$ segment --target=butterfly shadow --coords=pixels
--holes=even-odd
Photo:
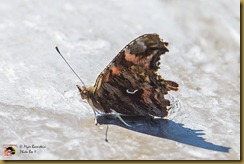
[[[214,144],[210,142],[204,141],[206,140],[200,136],[205,135],[205,133],[201,130],[195,130],[188,128],[184,127],[184,125],[167,119],[153,119],[146,117],[136,117],[122,116],[123,120],[131,126],[127,126],[121,122],[121,121],[116,118],[109,116],[105,115],[101,115],[97,117],[97,120],[100,125],[101,124],[114,125],[122,127],[127,129],[133,131],[153,136],[166,139],[172,140],[181,143],[197,147],[215,151],[228,153],[230,148]]]

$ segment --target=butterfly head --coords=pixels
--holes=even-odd
[[[90,93],[91,93],[89,89],[90,88],[85,87],[87,86],[82,86],[82,87],[78,85],[77,86],[77,87],[81,95],[82,99],[84,99],[88,100],[90,97]]]

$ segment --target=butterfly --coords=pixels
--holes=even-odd
[[[93,109],[96,116],[96,111],[106,114],[110,114],[114,112],[122,115],[131,116],[153,116],[162,118],[168,115],[168,106],[170,106],[170,101],[165,98],[165,95],[167,95],[168,91],[177,91],[179,86],[176,82],[164,79],[162,76],[157,73],[160,65],[160,56],[169,51],[167,47],[168,43],[163,41],[158,34],[145,34],[140,36],[132,41],[121,50],[118,54],[108,65],[97,78],[94,86],[89,87],[84,85],[82,86],[76,85],[79,91],[82,99],[85,99]]]

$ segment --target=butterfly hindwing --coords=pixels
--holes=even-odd
[[[159,38],[158,34],[146,34],[137,38],[131,42],[123,49],[119,53],[98,77],[94,86],[92,95],[90,97],[94,105],[97,109],[110,114],[112,109],[119,113],[133,116],[137,115],[146,116],[150,115],[162,117],[166,116],[168,112],[167,108],[170,104],[169,100],[167,100],[163,97],[171,90],[177,90],[178,84],[172,81],[164,80],[157,72],[159,65],[160,56],[168,51],[166,42]]]

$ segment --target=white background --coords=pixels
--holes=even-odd
[[[26,144],[45,145],[47,149],[38,149],[37,154],[20,154],[17,148],[17,154],[11,157],[0,156],[1,159],[161,159],[240,159],[240,2],[236,0],[217,0],[213,1],[197,0],[148,0],[135,1],[129,0],[118,1],[114,0],[21,0],[13,0],[5,1],[1,0],[0,11],[0,132],[0,144]],[[94,85],[96,78],[105,67],[125,45],[135,38],[146,33],[158,33],[165,41],[169,42],[169,52],[162,57],[159,73],[166,79],[176,81],[180,86],[180,91],[169,93],[180,102],[180,108],[173,108],[166,119],[156,122],[154,126],[144,120],[139,120],[132,129],[119,126],[119,123],[109,126],[108,137],[109,142],[104,141],[106,125],[94,126],[94,116],[91,107],[82,101],[75,84],[82,85],[53,48],[57,45],[72,66],[87,85]]]

